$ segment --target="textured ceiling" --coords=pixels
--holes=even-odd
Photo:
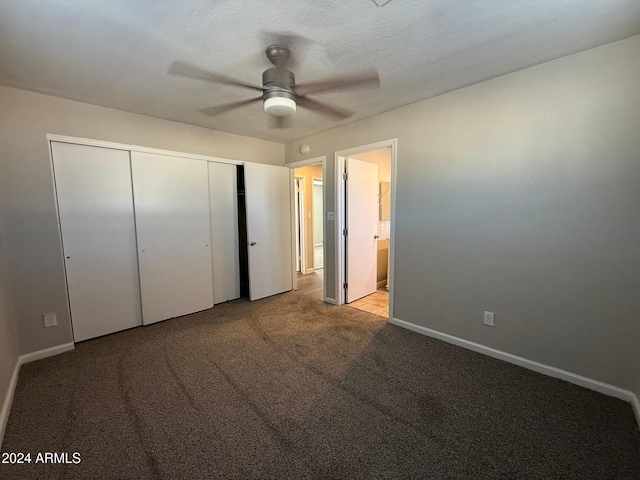
[[[393,0],[389,2],[366,0],[153,0],[0,0],[0,84],[263,139],[284,142],[533,65],[640,33],[640,0]],[[270,66],[263,53],[270,40],[285,33],[305,38],[292,53],[296,78],[299,83],[376,68],[381,79],[381,89],[341,93],[319,93],[312,98],[356,110],[356,115],[340,122],[299,108],[290,128],[272,130],[259,102],[209,118],[197,109],[249,98],[252,91],[166,75],[170,62],[178,59],[260,86],[262,71]]]

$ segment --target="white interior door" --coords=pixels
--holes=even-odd
[[[240,297],[239,247],[238,242],[238,218],[236,165],[208,162],[209,180],[211,237],[211,248],[213,279],[213,297],[214,304],[220,303]]]
[[[290,169],[271,165],[252,163],[246,163],[244,167],[245,179],[245,191],[247,218],[247,229],[249,265],[249,282],[250,300],[255,300],[292,289],[292,242],[290,200]]]
[[[74,340],[81,341],[141,325],[141,311],[130,162],[129,151],[51,142],[57,196]]]
[[[378,210],[378,165],[351,158],[347,158],[346,167],[348,176],[346,182],[346,227],[347,231],[346,240],[346,304],[375,292],[377,281],[377,232]]]
[[[144,325],[213,307],[213,293],[210,227],[208,172],[207,162],[203,161],[148,153],[132,152],[132,168],[139,258],[143,321]]]

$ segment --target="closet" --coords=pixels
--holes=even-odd
[[[54,178],[74,340],[79,341],[211,308],[216,304],[240,297],[240,264],[248,265],[248,293],[251,300],[290,290],[292,280],[288,169],[270,165],[225,163],[185,155],[113,148],[51,141]],[[239,216],[238,175],[246,174],[247,205]],[[245,239],[249,246],[239,246],[239,238]]]

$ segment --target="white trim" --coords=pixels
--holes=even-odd
[[[398,142],[397,138],[391,139],[391,203],[390,207],[391,211],[390,226],[389,249],[389,262],[387,276],[387,282],[386,286],[389,293],[389,319],[395,318],[394,317],[395,265],[396,222],[396,209],[397,187],[397,168]]]
[[[377,283],[377,288],[379,288],[387,285],[388,284],[388,280],[386,278],[385,280],[379,281]]]
[[[334,298],[326,297],[324,299],[325,302],[330,304],[337,305],[337,302]]]
[[[64,284],[66,295],[66,302],[65,302],[67,318],[69,319],[69,325],[71,333],[71,339],[74,340],[73,323],[71,317],[71,311],[70,304],[68,283],[66,263],[64,259],[64,243],[62,235],[61,219],[60,218],[57,187],[52,147],[52,143],[48,139],[48,150],[50,161],[51,177],[53,181],[53,199],[55,207],[56,225],[58,233],[60,260],[63,266],[64,276]]]
[[[285,164],[284,166],[288,168],[295,169],[300,167],[322,163],[326,161],[326,156],[320,156],[311,158]]]
[[[295,184],[296,180],[294,174],[294,170],[290,169],[289,175],[291,188],[290,189],[290,214],[291,236],[291,251],[292,273],[292,290],[298,290],[297,272],[298,260],[297,256],[296,239],[297,234],[296,223],[296,199]]]
[[[311,231],[312,249],[313,254],[312,255],[311,263],[313,267],[314,272],[316,268],[315,261],[315,248],[318,246],[323,246],[323,251],[322,266],[317,269],[324,268],[324,252],[325,230],[326,206],[324,203],[324,176],[319,177],[312,175],[311,180],[310,203],[311,201],[312,218],[310,224]],[[320,181],[320,185],[322,188],[322,212],[320,213],[322,216],[322,244],[315,244],[315,230],[316,216],[317,214],[316,209],[314,187],[316,186],[313,181]],[[324,172],[324,164],[323,166],[323,174]]]
[[[345,303],[345,292],[343,287],[345,275],[344,269],[345,265],[345,239],[343,233],[345,225],[344,211],[345,207],[344,203],[345,189],[344,181],[343,177],[346,157],[339,155],[336,151],[335,156],[335,165],[334,169],[335,181],[335,233],[335,250],[336,254],[334,259],[336,295],[337,306]]]
[[[2,445],[10,412],[17,383],[18,376],[21,363],[20,358],[18,358],[15,365],[8,387],[2,408],[0,411],[0,449]]]
[[[135,152],[150,153],[154,154],[172,156],[176,157],[230,164],[241,165],[247,162],[242,161],[218,157],[167,150],[141,146],[135,145],[122,144],[113,142],[105,141],[55,134],[46,134],[47,141],[52,141],[82,145],[124,150]]]
[[[75,347],[74,343],[68,343],[49,348],[23,355],[20,358],[21,365],[63,353],[74,349]]]
[[[637,395],[631,392],[630,392],[632,396],[632,406],[639,429],[640,427],[640,402]]]
[[[297,230],[295,221],[292,225],[295,236],[299,236],[300,248],[300,273],[305,274],[307,269],[306,240],[307,240],[306,221],[307,220],[306,213],[307,209],[306,200],[306,187],[307,175],[297,175],[294,169],[289,170],[294,176],[294,201],[297,205],[298,212],[297,223]],[[298,186],[298,192],[295,191],[296,187],[296,179],[301,181]],[[294,221],[295,219],[295,209],[296,205],[294,205]],[[296,199],[296,193],[298,194]]]
[[[16,387],[20,369],[23,364],[42,359],[75,349],[74,343],[69,343],[60,345],[23,355],[17,358],[0,413],[0,449],[3,442]]]
[[[310,274],[315,272],[315,268],[307,268],[305,272],[305,274]]]
[[[391,318],[390,323],[427,336],[470,350],[517,365],[542,374],[567,381],[594,391],[632,403],[638,424],[640,425],[640,405],[637,397],[633,392],[596,380],[521,357],[441,332],[395,318]]]

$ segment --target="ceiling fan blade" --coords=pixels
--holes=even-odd
[[[343,119],[353,115],[354,112],[349,110],[313,100],[305,96],[297,97],[296,101],[298,105],[312,109],[327,115],[332,116],[336,118]]]
[[[176,59],[170,66],[167,73],[172,75],[220,83],[238,86],[253,90],[262,91],[262,87],[260,87],[253,85],[202,69],[198,67]]]
[[[199,111],[209,116],[213,116],[235,108],[257,102],[262,101],[262,97],[256,97],[247,100],[239,101],[227,104],[200,109]]]
[[[286,128],[290,127],[291,123],[291,117],[282,117],[270,116],[270,127],[273,128]]]
[[[313,82],[298,84],[294,87],[295,91],[298,96],[304,96],[309,94],[338,89],[345,89],[367,87],[372,87],[379,88],[380,84],[379,77],[376,70],[372,70],[358,74],[335,79],[329,79]]]

